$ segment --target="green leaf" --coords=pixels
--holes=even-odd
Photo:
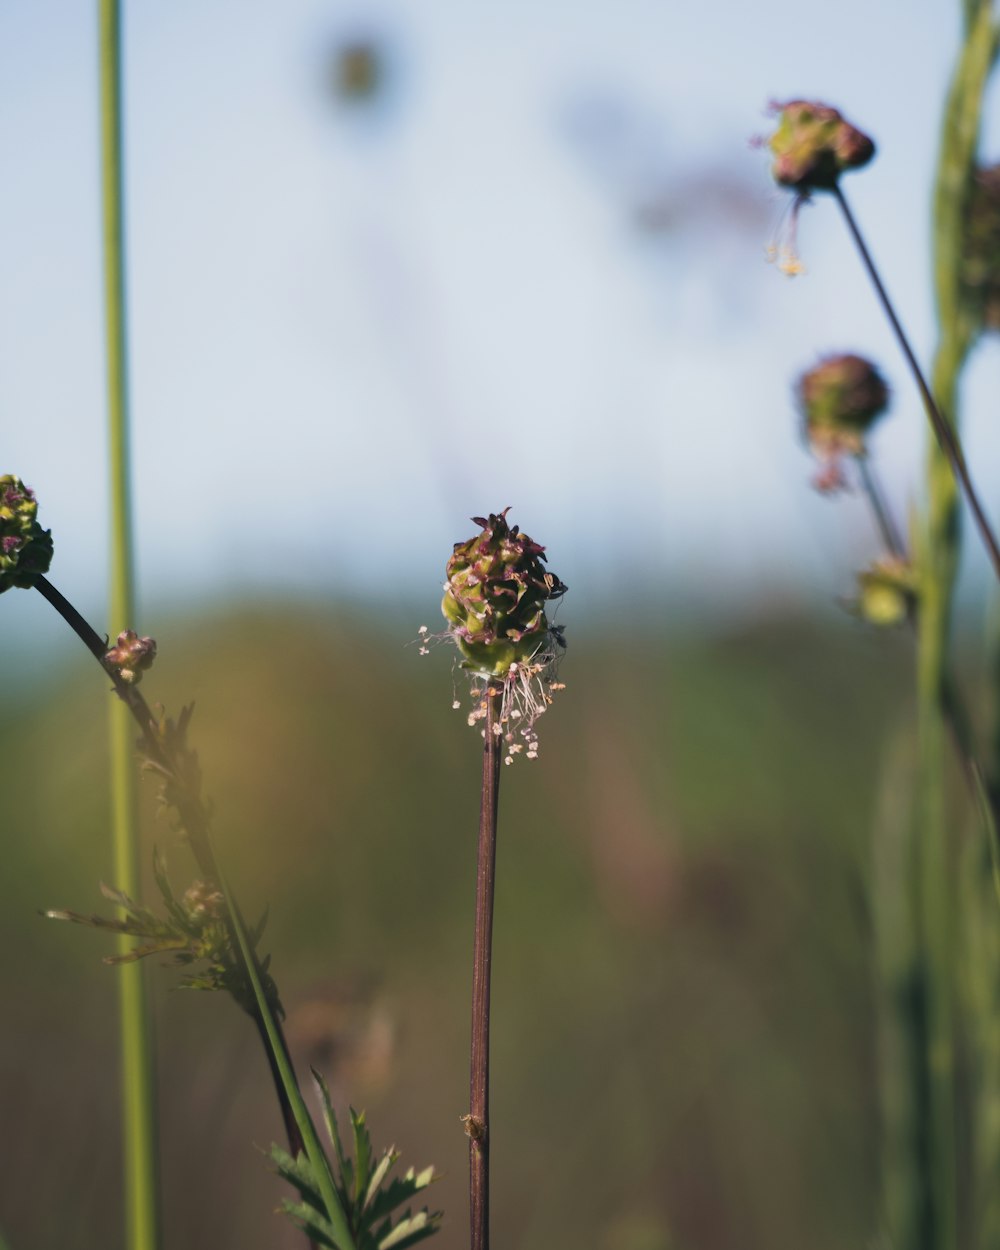
[[[385,1153],[372,1174],[362,1206],[363,1210],[367,1208],[378,1191],[389,1170],[399,1158],[398,1153],[391,1149]]]
[[[305,1230],[313,1241],[332,1250],[343,1250],[342,1246],[335,1240],[330,1225],[317,1210],[307,1203],[295,1203],[288,1199],[282,1199],[281,1210],[292,1218],[301,1228]]]
[[[318,1209],[322,1209],[322,1197],[313,1170],[305,1154],[301,1152],[295,1160],[287,1151],[273,1143],[268,1156],[282,1177],[297,1188],[302,1196],[313,1203]]]
[[[405,1218],[385,1237],[378,1244],[378,1250],[403,1250],[432,1235],[437,1229],[441,1214],[429,1215],[427,1211],[422,1211],[413,1216]]]
[[[395,1178],[375,1196],[367,1213],[367,1221],[372,1224],[378,1220],[389,1216],[391,1212],[404,1203],[410,1201],[419,1191],[438,1179],[431,1166],[416,1174],[412,1166],[404,1176]]]
[[[353,1132],[356,1172],[354,1180],[354,1207],[360,1209],[370,1175],[371,1157],[371,1143],[365,1120],[365,1112],[356,1113],[353,1108],[349,1108]]]

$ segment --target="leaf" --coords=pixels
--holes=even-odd
[[[311,1240],[331,1250],[342,1250],[340,1244],[335,1240],[329,1223],[317,1210],[307,1203],[296,1203],[283,1198],[280,1209],[292,1218],[294,1222],[307,1232]]]
[[[322,1197],[312,1168],[305,1154],[301,1152],[295,1159],[286,1151],[276,1144],[272,1144],[269,1155],[279,1174],[287,1181],[295,1186],[303,1197],[313,1202],[318,1209],[322,1209]]]
[[[372,1225],[378,1220],[389,1216],[391,1212],[404,1203],[409,1201],[421,1190],[438,1179],[431,1166],[416,1174],[412,1166],[404,1176],[395,1178],[375,1196],[367,1213],[367,1219]]]
[[[365,1112],[356,1113],[353,1108],[349,1108],[353,1132],[356,1174],[354,1180],[354,1205],[359,1208],[369,1179],[371,1162],[371,1143],[365,1120]]]
[[[378,1250],[403,1250],[436,1233],[441,1213],[430,1214],[424,1210],[411,1217],[404,1218],[391,1232],[378,1243]]]
[[[353,1170],[345,1155],[337,1121],[328,1086],[324,1078],[314,1067],[310,1069],[320,1096],[324,1123],[331,1141],[335,1149],[341,1179],[340,1192],[346,1201]]]
[[[176,924],[183,928],[188,918],[177,902],[166,872],[166,862],[158,848],[154,847],[152,868],[155,883],[165,904],[168,913]]]
[[[379,1189],[389,1170],[398,1159],[400,1155],[391,1148],[383,1156],[372,1174],[361,1209],[366,1210]]]

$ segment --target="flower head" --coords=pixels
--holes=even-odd
[[[845,455],[862,456],[866,453],[865,434],[886,409],[889,397],[888,387],[874,364],[862,357],[851,354],[840,354],[827,357],[801,375],[795,388],[808,444],[822,466],[815,485],[828,492],[844,485],[841,462]]]
[[[33,586],[38,577],[48,570],[52,556],[53,546],[50,532],[42,529],[36,519],[37,505],[33,492],[16,476],[3,474],[0,478],[0,593],[13,587],[28,588]]]
[[[447,565],[442,611],[448,623],[447,635],[462,655],[461,667],[471,674],[476,705],[468,720],[474,725],[485,717],[488,696],[503,694],[498,729],[506,737],[508,762],[525,747],[530,759],[537,754],[536,720],[552,701],[552,691],[563,688],[555,679],[557,664],[565,645],[561,627],[551,624],[545,611],[548,604],[565,594],[565,584],[545,567],[545,549],[506,521],[508,510],[473,519],[482,532],[456,545]]]
[[[875,145],[870,138],[846,120],[837,109],[815,101],[795,100],[772,106],[779,118],[777,128],[767,143],[773,155],[772,175],[779,184],[806,196],[815,191],[835,189],[841,173],[862,167],[874,157]]]

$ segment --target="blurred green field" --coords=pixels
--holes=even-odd
[[[495,1244],[502,1247],[613,1250],[833,1250],[872,1242],[879,1175],[876,1020],[869,864],[875,818],[906,799],[897,788],[911,733],[907,638],[799,618],[703,637],[571,629],[563,692],[541,724],[542,758],[503,771],[494,968],[493,1167]],[[339,1100],[367,1108],[376,1146],[396,1142],[408,1164],[434,1163],[444,1176],[433,1195],[446,1217],[439,1250],[465,1245],[467,1055],[479,744],[452,703],[450,655],[404,647],[421,617],[371,627],[349,611],[292,605],[276,611],[230,609],[156,630],[161,655],[143,690],[173,711],[195,700],[193,733],[216,814],[219,849],[248,913],[271,905],[267,935],[298,1061],[324,1069]],[[97,881],[108,876],[104,728],[107,684],[80,648],[37,696],[23,690],[1,702],[6,865],[0,883],[3,1000],[1,1226],[12,1250],[120,1247],[114,970],[101,965],[104,935],[40,919],[41,907],[104,908]],[[302,1244],[275,1209],[283,1191],[259,1154],[281,1131],[253,1027],[228,1000],[168,990],[175,974],[152,965],[159,1033],[167,1246],[257,1249]],[[147,782],[145,844],[165,850],[176,886],[192,878],[189,856],[154,812]]]

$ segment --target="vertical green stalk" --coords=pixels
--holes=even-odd
[[[926,1006],[928,1103],[928,1190],[932,1198],[933,1220],[928,1244],[936,1250],[954,1250],[958,1236],[956,1147],[954,982],[955,972],[955,896],[954,850],[947,838],[944,767],[947,703],[947,659],[953,595],[960,548],[959,489],[945,446],[936,440],[930,444],[927,467],[928,505],[922,556],[917,671],[920,775],[919,786],[920,838],[917,888],[920,896],[922,964]],[[965,37],[949,90],[943,123],[934,204],[934,275],[939,334],[931,375],[931,388],[942,415],[952,430],[957,429],[959,378],[973,339],[973,328],[962,301],[961,284],[964,215],[967,191],[976,154],[982,97],[997,46],[990,0],[982,0],[968,9]]]
[[[122,149],[121,59],[121,15],[118,0],[99,0],[99,24],[103,237],[110,466],[111,530],[111,574],[108,617],[114,631],[135,624],[128,432],[128,397]],[[152,1029],[142,962],[123,964],[119,976],[126,1243],[130,1250],[156,1250],[160,1243],[155,1088]],[[140,896],[137,829],[138,811],[132,736],[128,710],[118,699],[110,702],[110,744],[114,878],[117,887],[133,898]],[[120,949],[127,950],[131,941],[121,936]]]

